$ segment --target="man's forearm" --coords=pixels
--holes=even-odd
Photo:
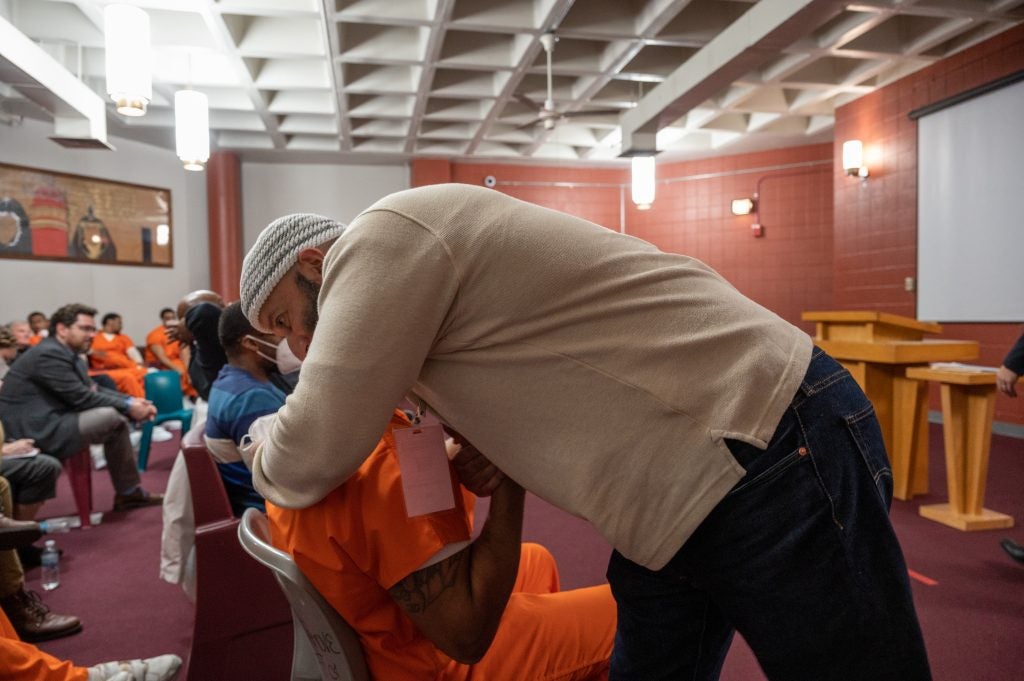
[[[490,634],[487,638],[487,647],[494,635],[517,576],[521,549],[521,540],[525,490],[507,477],[493,494],[487,519],[480,535],[471,546],[471,592],[474,602],[484,621],[480,622]],[[486,645],[480,654],[486,651]]]
[[[442,561],[413,573],[389,589],[390,595],[405,611],[423,634],[447,655],[464,664],[473,664],[483,657],[493,640],[518,573],[524,497],[523,489],[507,478],[494,492],[487,520],[479,537],[469,547]]]
[[[162,365],[171,370],[177,371],[177,369],[166,354],[162,346],[155,344],[149,346],[150,350]]]

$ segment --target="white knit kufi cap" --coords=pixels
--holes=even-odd
[[[345,229],[345,225],[321,215],[306,213],[297,213],[284,216],[273,221],[262,231],[254,245],[244,258],[240,282],[241,309],[246,317],[255,328],[267,332],[258,322],[258,315],[267,299],[286,273],[297,261],[298,255],[303,249],[317,246],[340,236]]]

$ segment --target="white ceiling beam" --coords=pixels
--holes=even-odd
[[[105,101],[49,54],[4,18],[0,16],[0,81],[10,85],[28,99],[40,105],[54,116],[56,136],[94,143],[98,146],[110,147],[107,137]]]
[[[486,134],[498,118],[500,113],[512,99],[513,94],[523,78],[528,73],[542,48],[538,36],[549,31],[553,31],[561,22],[572,7],[574,0],[554,0],[530,43],[524,50],[510,77],[505,83],[498,96],[465,150],[464,155],[469,156],[473,155]]]
[[[654,152],[657,130],[678,119],[690,109],[707,100],[739,78],[778,54],[780,50],[842,11],[846,3],[841,0],[761,0],[688,60],[643,98],[636,107],[622,115],[624,156]]]
[[[425,67],[420,77],[421,79],[414,106],[412,120],[405,145],[405,152],[410,154],[416,151],[417,138],[432,88],[436,69],[436,64],[440,58],[447,28],[455,4],[454,0],[439,0],[430,30],[424,61]]]

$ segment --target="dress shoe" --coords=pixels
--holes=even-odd
[[[118,512],[151,506],[160,506],[163,502],[163,495],[149,493],[140,487],[131,493],[123,495],[119,494],[115,496],[113,510]]]
[[[81,621],[75,616],[53,614],[41,600],[37,593],[26,591],[22,588],[13,594],[0,599],[0,605],[22,640],[28,642],[42,642],[76,633],[82,629]]]
[[[1008,538],[1004,538],[1001,542],[1001,546],[1008,555],[1016,561],[1020,563],[1024,563],[1024,546],[1015,542]]]
[[[42,534],[39,524],[34,521],[17,521],[0,514],[0,550],[9,550],[29,545],[40,538]]]

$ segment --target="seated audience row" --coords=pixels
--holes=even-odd
[[[4,609],[0,610],[0,677],[12,681],[147,681],[173,681],[181,667],[181,659],[175,655],[162,655],[154,658],[106,662],[86,668],[57,658],[42,651],[30,642],[45,640],[77,631],[82,627],[77,618],[51,614],[34,593],[25,593],[22,587],[18,600],[18,608],[13,611],[7,609],[7,599],[4,599]],[[0,513],[0,581],[0,589],[6,585],[4,569],[6,554],[39,536],[39,527],[25,527],[34,523],[12,524]],[[0,502],[10,504],[9,500],[0,492]],[[19,626],[19,620],[27,621],[27,625]]]

